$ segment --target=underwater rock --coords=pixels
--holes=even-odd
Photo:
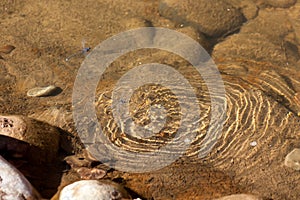
[[[210,1],[200,0],[196,1],[186,0],[182,1],[170,0],[162,0],[159,5],[159,11],[161,15],[176,22],[180,24],[193,26],[203,33],[213,37],[222,36],[220,35],[226,34],[235,30],[241,26],[246,19],[241,12],[226,1],[222,1],[214,0]]]
[[[286,156],[284,164],[286,164],[284,165],[298,171],[300,170],[300,149],[298,148],[296,148],[293,150]]]

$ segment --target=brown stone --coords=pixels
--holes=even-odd
[[[213,1],[197,0],[199,1],[186,0],[182,1],[170,0],[161,0],[159,7],[159,11],[161,15],[174,21],[180,24],[188,25],[192,25],[205,34],[211,36],[216,37],[235,30],[240,27],[245,20],[245,18],[241,12],[225,1],[211,0]]]
[[[29,144],[35,148],[35,151],[30,151],[30,155],[31,159],[37,162],[46,162],[54,160],[57,156],[59,145],[59,133],[57,129],[49,124],[38,121],[24,116],[12,115],[2,115],[0,118],[0,135],[3,135],[11,137]]]

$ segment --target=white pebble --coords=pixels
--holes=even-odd
[[[35,190],[24,176],[13,166],[2,157],[0,155],[0,199],[7,200],[21,200],[28,199],[37,200],[41,199],[40,196]]]
[[[117,185],[118,184],[112,184],[107,182],[102,182],[95,180],[82,180],[73,183],[63,188],[60,194],[59,199],[60,200],[86,200],[90,199],[97,200],[109,200],[116,199],[129,198],[129,196],[124,189]]]
[[[251,143],[250,141],[250,146],[254,147],[258,144],[257,143],[256,141],[252,141]]]
[[[57,87],[53,85],[48,85],[50,86],[42,87],[38,87],[30,89],[27,93],[27,96],[34,97],[38,97],[49,96],[53,94],[57,89],[58,91],[58,87]]]

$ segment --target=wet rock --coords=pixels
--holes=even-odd
[[[246,194],[234,194],[236,195],[233,195],[222,197],[215,200],[263,200],[263,198],[257,196]]]
[[[91,199],[98,200],[102,200],[123,199],[121,198],[131,199],[127,192],[119,185],[115,183],[106,181],[102,182],[94,180],[82,180],[73,183],[67,186],[62,189],[59,196],[59,200],[66,200],[70,199],[75,200],[82,200]]]
[[[260,11],[258,17],[253,20],[250,21],[241,28],[240,33],[248,33],[246,34],[254,33],[258,33],[267,36],[269,41],[275,41],[272,43],[281,43],[283,38],[289,33],[293,32],[293,25],[288,16],[287,12],[284,10],[278,10],[266,9]]]
[[[136,18],[131,18],[122,20],[121,25],[122,25],[124,30],[128,31],[129,30],[133,30],[139,28],[147,27],[151,27],[152,26],[151,22],[141,18],[135,17]],[[140,46],[147,45],[151,44],[153,42],[153,38],[155,34],[155,33],[154,29],[145,29],[143,32],[143,34],[138,35],[135,35],[135,41],[136,45]]]
[[[0,48],[0,52],[3,53],[8,54],[12,52],[15,48],[14,46],[10,45],[6,45],[1,47]]]
[[[46,122],[52,125],[60,128],[67,132],[71,133],[75,135],[76,133],[75,126],[73,120],[72,112],[71,108],[66,108],[62,106],[51,106],[44,110],[40,110],[28,116],[41,121]]]
[[[190,26],[186,26],[188,27],[184,27],[176,29],[176,31],[178,31],[184,34],[185,34],[198,42],[205,50],[210,51],[211,47],[211,45],[207,39],[203,34],[199,32],[194,28]]]
[[[300,22],[299,17],[300,17],[299,13],[300,7],[300,1],[298,1],[293,7],[289,8],[287,13],[290,20],[293,26],[293,30],[295,31],[290,33],[294,33],[294,37],[295,36],[297,41],[300,41]],[[299,51],[300,46],[298,43],[298,53],[300,53],[300,49]]]
[[[269,41],[267,36],[257,33],[252,33],[250,34],[238,34],[231,36],[224,41],[216,45],[213,50],[212,55],[214,59],[231,58],[241,58],[245,59],[258,61],[263,62],[270,62],[279,65],[286,66],[287,61],[283,50],[280,45],[275,44]]]
[[[30,89],[27,93],[27,96],[34,97],[43,97],[48,96],[55,95],[61,91],[61,89],[60,88],[53,85],[48,85],[50,86],[42,87],[38,87]]]
[[[60,143],[60,147],[67,152],[71,154],[82,151],[83,146],[77,134],[74,122],[72,113],[71,106],[65,105],[59,105],[57,106],[52,106],[48,107],[44,110],[39,110],[28,116],[30,117],[46,123],[56,127],[58,127],[63,130],[62,134],[60,136],[61,138]]]
[[[79,175],[80,179],[87,180],[97,180],[101,179],[105,176],[108,169],[108,168],[103,165],[101,166],[100,162],[95,159],[87,150],[83,150],[82,153],[74,155],[68,156],[64,159],[66,163],[70,165],[71,169],[73,170]]]
[[[170,0],[162,0],[159,5],[159,11],[161,15],[174,21],[180,24],[193,26],[203,33],[213,37],[220,36],[226,33],[234,31],[241,26],[245,19],[245,18],[241,12],[226,1],[222,1],[214,0],[210,1],[200,0],[196,1],[186,0],[182,1]]]
[[[34,153],[31,156],[31,160],[37,162],[46,162],[51,161],[55,159],[57,155],[59,144],[59,134],[58,130],[54,127],[47,124],[24,116],[10,115],[6,116],[4,115],[0,115],[0,135],[11,137],[29,144],[34,148],[36,148]]]
[[[265,0],[264,3],[271,6],[276,7],[287,8],[292,6],[298,1],[296,0]]]
[[[293,150],[286,156],[284,164],[286,164],[284,165],[298,171],[300,170],[300,149],[298,148],[296,148]]]
[[[256,5],[252,0],[242,0],[244,1],[236,0],[229,0],[228,2],[234,6],[236,8],[240,9],[243,14],[247,20],[249,20],[253,19],[257,16],[259,8]]]
[[[92,163],[98,162],[88,151],[84,149],[82,152],[75,155],[68,156],[64,159],[72,168],[79,167],[90,167],[94,164]]]
[[[22,200],[26,199],[37,200],[41,199],[40,195],[38,193],[31,185],[25,177],[14,167],[4,159],[0,156],[0,199],[15,200]]]
[[[11,159],[24,160],[24,162],[29,161],[31,161],[33,156],[32,156],[37,150],[38,152],[38,148],[35,147],[26,142],[10,137],[2,135],[0,135],[0,155],[4,155],[6,159]]]
[[[281,66],[287,67],[286,66],[295,64],[299,60],[299,56],[296,44],[296,39],[291,37],[289,34],[292,30],[292,26],[288,19],[287,14],[283,11],[277,11],[275,16],[274,11],[264,10],[259,13],[259,16],[242,27],[239,34],[236,34],[229,37],[224,41],[219,43],[215,46],[212,54],[214,58],[222,58],[226,57],[237,58],[241,58],[263,62],[267,62]]]

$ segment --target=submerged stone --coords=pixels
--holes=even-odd
[[[159,11],[161,15],[179,24],[187,25],[191,25],[196,28],[203,33],[210,36],[215,37],[234,31],[239,28],[246,19],[240,11],[234,7],[229,3],[225,1],[211,0],[212,1],[200,0],[196,1],[186,0],[182,1],[170,0],[161,0],[159,6]]]
[[[286,156],[284,164],[285,164],[285,166],[289,167],[295,170],[300,170],[300,149],[298,148],[296,148],[293,150]]]

